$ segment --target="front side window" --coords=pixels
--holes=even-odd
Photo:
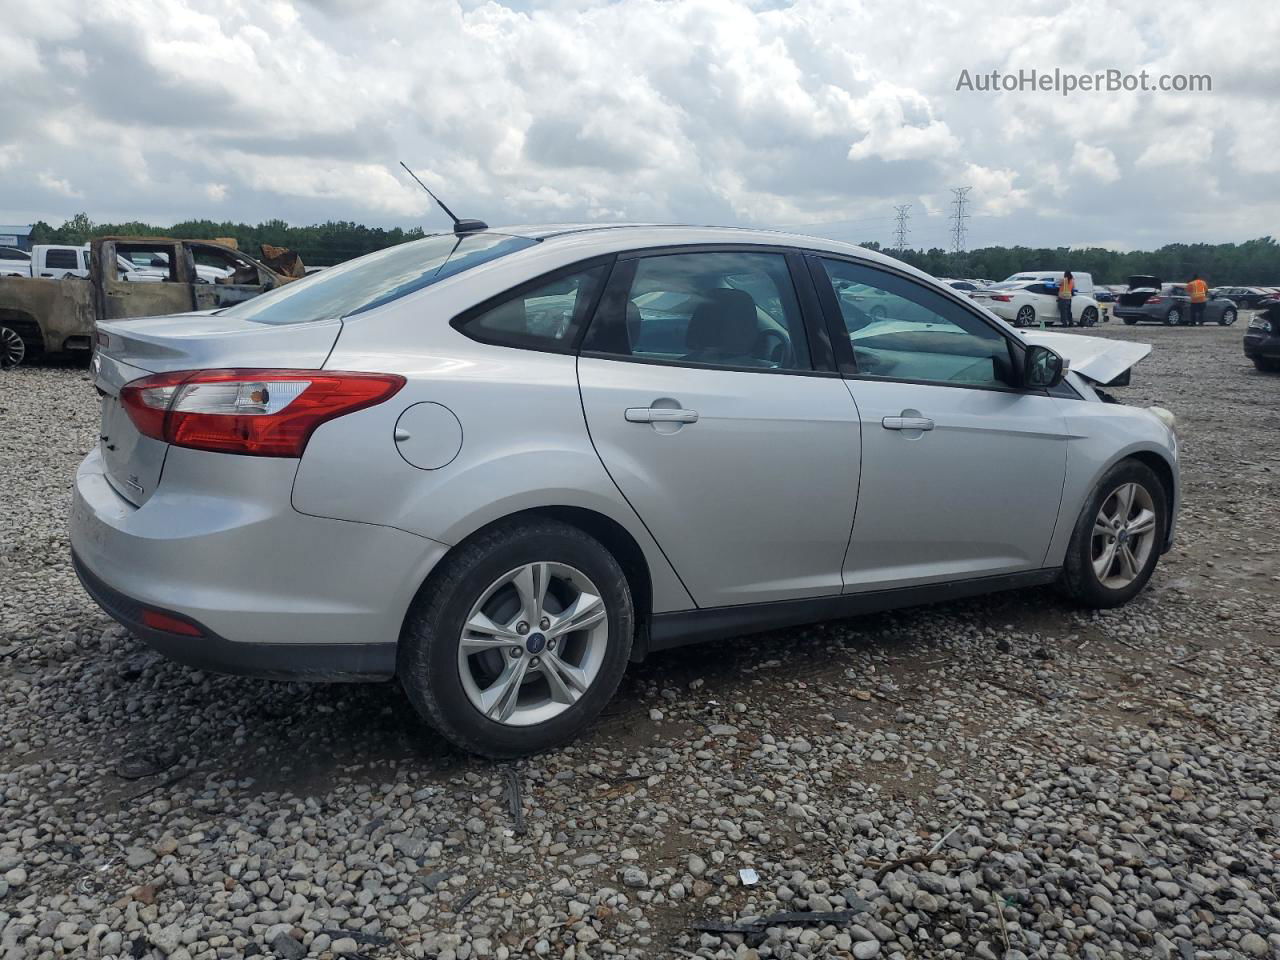
[[[318,272],[220,312],[224,314],[263,323],[280,324],[301,323],[348,317],[373,309],[476,266],[536,244],[536,239],[487,233],[437,235],[397,245]]]
[[[675,363],[746,369],[781,370],[812,369],[801,313],[784,255],[775,253],[719,251],[660,255],[620,262],[582,348],[591,353]]]
[[[484,305],[459,317],[453,324],[461,333],[481,342],[521,348],[562,352],[573,349],[599,287],[603,282],[608,265],[599,264],[582,270],[558,275],[553,279],[539,279],[523,286],[494,305]]]
[[[907,279],[869,267],[838,260],[822,259],[821,263],[833,288],[859,376],[977,386],[1005,386],[1011,369],[1010,348],[1004,337],[989,325],[941,295]]]

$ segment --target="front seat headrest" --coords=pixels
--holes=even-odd
[[[725,288],[715,288],[701,292],[703,302],[694,310],[686,334],[686,346],[692,352],[713,352],[726,355],[746,356],[750,354],[758,329],[755,301],[746,291]]]

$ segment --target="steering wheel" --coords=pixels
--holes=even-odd
[[[784,368],[792,366],[793,356],[792,344],[789,337],[782,331],[771,327],[768,327],[758,332],[753,345],[753,356],[774,364],[778,367]]]

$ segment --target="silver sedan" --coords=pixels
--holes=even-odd
[[[612,696],[629,661],[684,643],[1055,581],[1085,607],[1118,606],[1140,592],[1172,541],[1180,488],[1172,415],[1104,401],[1093,386],[1122,381],[1148,346],[1012,329],[966,296],[886,256],[826,240],[736,229],[628,226],[491,229],[464,222],[459,233],[431,236],[345,263],[223,311],[100,323],[93,372],[102,397],[101,441],[77,471],[71,526],[72,558],[86,588],[111,615],[168,656],[205,668],[289,679],[398,679],[424,718],[459,746],[491,756],[519,756],[577,736]]]

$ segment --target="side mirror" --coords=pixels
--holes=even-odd
[[[1028,346],[1024,354],[1023,371],[1023,386],[1033,389],[1051,389],[1062,382],[1065,372],[1065,363],[1062,357],[1052,350],[1044,346],[1033,344]]]

